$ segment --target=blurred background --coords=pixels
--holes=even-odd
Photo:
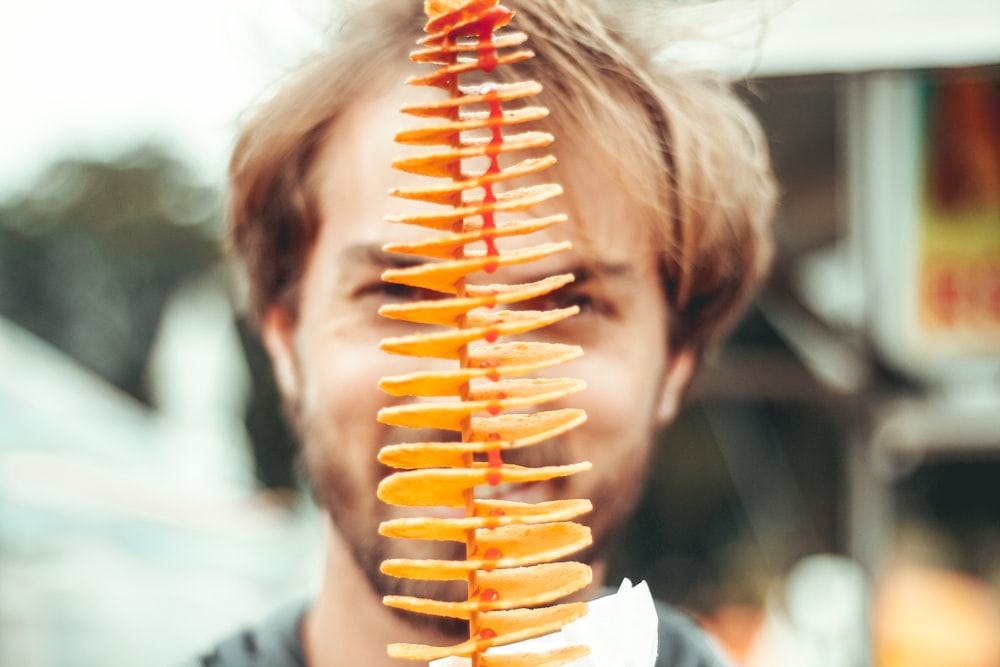
[[[747,666],[1000,666],[1000,1],[737,1],[739,16],[709,42],[666,49],[665,56],[706,62],[734,74],[765,124],[782,188],[776,268],[765,290],[696,386],[680,419],[662,438],[652,484],[613,561],[613,578],[647,579],[657,596],[693,611],[737,661]],[[0,664],[21,667],[171,665],[316,586],[323,530],[304,492],[263,354],[245,322],[219,247],[224,166],[237,117],[321,40],[336,11],[323,0],[178,0],[169,4],[122,0],[10,2],[0,4],[0,412]],[[695,21],[704,3],[685,3]]]

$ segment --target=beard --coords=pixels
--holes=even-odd
[[[284,404],[285,416],[300,444],[305,476],[314,502],[325,511],[348,547],[354,563],[375,595],[382,597],[390,595],[449,601],[464,601],[469,594],[467,581],[439,581],[397,578],[382,573],[380,567],[383,561],[393,558],[460,560],[465,559],[465,545],[461,543],[389,538],[378,533],[379,524],[394,515],[393,507],[377,499],[375,488],[360,481],[371,478],[362,471],[352,469],[332,453],[337,452],[337,443],[328,435],[331,431],[307,418],[296,403],[288,401]],[[429,630],[462,640],[468,636],[469,626],[466,620],[418,613],[387,607],[394,614],[415,628]],[[392,471],[382,466],[381,477]],[[381,466],[372,455],[372,467]]]
[[[392,472],[372,458],[373,469],[382,468],[368,476],[364,471],[352,470],[334,454],[339,448],[331,435],[333,430],[306,418],[298,405],[286,403],[285,415],[301,443],[306,476],[314,500],[321,509],[325,510],[348,546],[353,559],[374,594],[423,598],[445,601],[464,601],[470,594],[466,580],[444,581],[397,578],[382,573],[380,567],[383,561],[393,558],[464,560],[466,556],[464,543],[391,538],[380,535],[377,528],[382,521],[401,515],[406,511],[378,500],[374,486],[361,480],[380,479]],[[601,504],[604,529],[593,531],[594,543],[576,555],[575,560],[589,564],[603,557],[616,532],[637,501],[639,494],[633,486],[614,483],[597,490],[593,501],[605,496],[609,502]],[[504,462],[527,467],[561,465],[569,463],[558,438],[537,445],[504,452]],[[468,636],[469,629],[467,620],[410,612],[388,607],[396,615],[414,627],[444,634],[460,641]],[[405,442],[455,441],[455,434],[451,432],[394,428],[389,430],[390,445]],[[567,479],[558,479],[548,481],[550,499],[566,497]]]
[[[467,581],[435,581],[392,577],[381,572],[380,564],[389,558],[426,558],[448,560],[462,560],[465,556],[465,546],[459,543],[406,540],[385,537],[379,534],[373,523],[373,530],[359,531],[345,526],[354,524],[344,515],[345,511],[342,505],[323,500],[322,487],[313,482],[317,499],[321,506],[329,512],[332,521],[344,537],[356,566],[361,570],[370,588],[379,596],[400,596],[452,601],[463,601],[469,594]],[[410,612],[386,606],[392,613],[414,627],[434,631],[460,640],[468,636],[469,629],[468,622],[461,619]],[[418,544],[406,544],[404,549],[399,547],[398,542]]]

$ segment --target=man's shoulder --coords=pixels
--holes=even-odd
[[[301,620],[308,607],[307,601],[284,606],[256,626],[237,632],[182,667],[306,667],[302,648],[300,630]],[[704,633],[687,614],[656,600],[658,620],[659,650],[656,667],[725,667],[726,663]]]
[[[706,633],[698,626],[690,616],[660,601],[656,601],[659,629],[658,655],[655,667],[726,667],[727,663],[719,651],[712,644]]]
[[[301,620],[307,609],[308,603],[299,602],[284,606],[253,627],[242,630],[232,635],[194,659],[186,663],[181,667],[305,667],[300,631]]]

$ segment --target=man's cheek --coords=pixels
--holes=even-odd
[[[577,406],[588,412],[588,422],[593,422],[595,426],[606,429],[613,429],[622,427],[622,420],[639,418],[637,399],[642,398],[635,393],[628,377],[622,377],[619,373],[609,372],[614,369],[608,368],[606,373],[593,375],[587,382],[587,389],[580,396]]]

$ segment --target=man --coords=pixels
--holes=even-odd
[[[528,34],[536,58],[506,69],[514,78],[539,80],[546,90],[536,101],[552,111],[541,128],[553,133],[558,164],[543,175],[562,184],[565,194],[531,213],[567,212],[571,222],[537,234],[531,242],[569,238],[574,250],[530,264],[498,271],[495,282],[518,283],[572,270],[577,281],[531,305],[540,309],[575,304],[582,313],[534,335],[584,347],[584,357],[558,369],[558,375],[586,380],[589,389],[565,401],[588,412],[587,424],[509,461],[532,465],[590,460],[592,472],[530,487],[520,499],[590,498],[595,510],[583,519],[592,529],[595,544],[583,556],[594,568],[594,582],[584,596],[595,596],[604,581],[609,543],[640,497],[656,432],[675,416],[681,398],[703,356],[739,313],[762,276],[770,257],[769,223],[775,190],[759,126],[721,81],[654,60],[614,17],[602,14],[593,0],[510,0],[516,28]],[[391,610],[380,603],[384,593],[414,594],[411,582],[381,576],[378,564],[387,557],[426,557],[433,543],[379,537],[378,523],[404,511],[376,500],[375,486],[389,472],[375,460],[382,445],[422,437],[377,423],[376,411],[399,401],[376,388],[379,378],[427,368],[426,362],[381,353],[379,340],[412,332],[412,326],[378,316],[379,305],[428,296],[381,280],[381,271],[401,261],[380,250],[384,243],[426,237],[424,230],[386,223],[385,216],[411,211],[415,204],[386,196],[391,187],[413,184],[415,177],[390,169],[392,160],[406,151],[392,137],[410,122],[398,108],[425,92],[403,83],[421,68],[407,59],[426,23],[419,0],[374,0],[349,19],[330,51],[307,63],[242,129],[231,165],[230,245],[247,273],[251,304],[296,433],[316,500],[330,518],[325,574],[319,595],[308,606],[279,613],[258,630],[232,639],[201,659],[204,665],[391,665],[384,648],[389,642],[457,643],[451,628]],[[691,622],[663,607],[659,665],[716,665],[716,656]]]

